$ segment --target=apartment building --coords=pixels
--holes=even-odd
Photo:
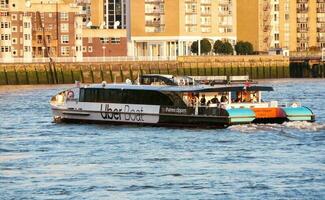
[[[253,45],[255,50],[262,52],[266,52],[270,49],[275,48],[284,48],[293,51],[305,51],[311,48],[321,49],[325,47],[325,0],[242,0],[237,2],[237,8],[238,12],[237,17],[237,22],[238,40],[250,41]]]
[[[0,59],[6,61],[11,61],[17,58],[22,58],[28,62],[34,58],[41,58],[49,56],[54,57],[71,57],[81,61],[83,57],[121,56],[127,55],[126,50],[127,43],[126,38],[126,32],[119,30],[100,29],[100,27],[86,27],[89,19],[89,7],[84,8],[72,0],[44,1],[40,0],[33,0],[22,3],[21,0],[0,0]],[[86,4],[90,2],[84,0],[77,3]]]
[[[90,7],[90,20],[92,25],[102,27],[106,29],[126,29],[127,19],[127,8],[126,6],[129,0],[76,0],[82,2],[88,2],[83,4],[89,7]]]
[[[237,41],[236,10],[236,0],[220,0],[218,1],[208,0],[133,0],[129,2],[127,10],[130,10],[130,22],[127,26],[129,44],[128,49],[128,54],[132,56],[167,56],[190,55],[190,49],[191,45],[194,41],[198,41],[204,38],[208,38],[212,44],[217,40],[227,40],[233,44]]]

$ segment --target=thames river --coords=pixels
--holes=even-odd
[[[281,124],[235,126],[225,129],[196,129],[120,126],[85,124],[53,124],[49,102],[51,96],[70,85],[46,86],[0,86],[0,199],[142,199],[301,199],[324,199],[325,195],[325,79],[286,79],[282,80],[265,80],[262,84],[274,86],[276,91],[265,94],[264,99],[285,102],[299,101],[313,110],[317,117],[315,123],[298,122]]]

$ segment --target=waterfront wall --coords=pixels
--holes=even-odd
[[[159,74],[190,75],[195,76],[209,76],[213,75],[217,76],[226,75],[248,75],[253,79],[285,78],[296,77],[324,77],[325,69],[323,64],[311,67],[303,63],[289,63],[288,59],[281,57],[266,56],[262,57],[258,56],[230,56],[228,57],[179,57],[177,61],[151,61],[141,62],[139,61],[95,63],[56,63],[54,67],[46,63],[40,64],[4,64],[0,65],[0,85],[35,84],[48,84],[59,83],[57,84],[73,83],[76,81],[80,81],[84,83],[98,83],[104,81],[109,83],[114,82],[124,82],[126,79],[135,80],[139,75],[152,73]]]

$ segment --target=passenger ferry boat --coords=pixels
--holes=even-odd
[[[64,91],[52,97],[51,102],[51,106],[55,122],[87,122],[102,123],[125,124],[136,124],[166,126],[193,127],[226,127],[237,124],[262,123],[282,123],[288,121],[307,121],[311,122],[315,121],[315,116],[309,108],[300,105],[300,103],[294,103],[286,105],[279,105],[277,101],[264,102],[262,98],[262,92],[266,92],[273,91],[273,87],[238,83],[236,84],[220,84],[211,86],[210,84],[188,85],[185,84],[177,85],[164,81],[166,77],[152,81],[144,81],[145,77],[141,77],[138,84],[127,83],[125,84],[105,84],[107,83],[80,86]]]

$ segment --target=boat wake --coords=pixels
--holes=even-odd
[[[252,124],[240,125],[230,126],[229,128],[230,130],[245,133],[268,132],[285,132],[288,130],[293,130],[305,132],[324,132],[325,130],[325,123],[314,123],[303,121],[297,121],[295,122],[286,122],[282,124]]]

